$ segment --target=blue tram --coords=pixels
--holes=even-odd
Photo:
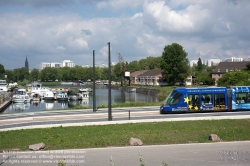
[[[177,88],[172,91],[161,106],[160,111],[161,114],[165,113],[178,112],[196,112],[219,111],[231,111],[250,110],[250,86],[233,86],[231,87],[220,87],[198,88]]]

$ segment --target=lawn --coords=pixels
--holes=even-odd
[[[13,148],[18,148],[22,150],[28,150],[29,145],[44,142],[46,146],[45,150],[69,149],[86,148],[91,148],[115,146],[127,146],[130,137],[140,138],[145,145],[171,144],[188,143],[199,143],[210,142],[208,138],[210,134],[216,134],[224,141],[239,141],[250,140],[250,119],[238,119],[236,120],[213,120],[191,121],[182,121],[146,123],[130,123],[126,124],[104,125],[68,127],[56,127],[41,129],[15,130],[11,131],[0,131],[0,150],[12,149]]]

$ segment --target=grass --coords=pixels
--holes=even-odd
[[[55,127],[43,129],[16,130],[12,131],[0,131],[0,150],[16,148],[23,150],[28,150],[29,145],[44,142],[46,146],[45,150],[68,149],[87,148],[91,148],[115,146],[127,146],[130,137],[140,138],[145,145],[171,144],[186,143],[199,143],[210,142],[208,138],[210,134],[216,134],[224,141],[239,141],[250,140],[250,119],[243,119],[239,120],[214,120],[190,121],[146,123],[104,125],[68,127]]]

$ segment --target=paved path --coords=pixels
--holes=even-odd
[[[172,121],[195,120],[201,120],[224,119],[243,119],[250,118],[250,111],[234,112],[221,112],[199,113],[170,114],[159,114],[159,107],[155,106],[151,107],[139,107],[117,108],[112,108],[112,121],[108,121],[108,109],[101,109],[94,113],[91,109],[81,110],[73,110],[47,111],[25,113],[9,114],[4,114],[0,115],[0,131],[13,130],[20,129],[43,128],[61,126],[73,126],[96,125],[115,124],[128,123],[149,122]]]
[[[192,144],[183,144],[165,145],[130,147],[112,147],[104,148],[82,149],[60,150],[54,151],[32,152],[24,152],[16,153],[12,152],[0,154],[0,166],[58,166],[58,160],[64,159],[69,163],[65,166],[107,166],[111,165],[110,159],[111,155],[116,166],[140,166],[139,153],[146,162],[146,166],[164,166],[163,161],[170,166],[216,166],[250,166],[250,141],[244,141],[242,142],[227,142]]]

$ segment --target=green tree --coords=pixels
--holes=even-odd
[[[245,70],[250,71],[250,62],[248,63],[247,64]]]
[[[103,68],[103,71],[100,79],[103,80],[108,80],[108,72],[109,72],[108,68]],[[111,69],[112,71],[113,66]]]
[[[173,85],[174,84],[177,82],[184,82],[189,73],[189,62],[187,58],[187,54],[188,55],[185,51],[182,46],[176,43],[174,43],[171,45],[165,46],[164,50],[162,54],[161,68],[164,72],[164,76],[168,81],[168,83]]]
[[[5,71],[4,67],[1,63],[0,65],[0,78],[4,77]]]
[[[128,65],[128,70],[132,73],[136,71],[140,70],[140,66],[138,61],[134,60],[136,61],[131,61]]]
[[[30,73],[30,80],[33,81],[37,81],[39,78],[39,70],[37,69],[33,69]]]
[[[237,71],[229,72],[223,75],[222,78],[219,79],[217,83],[218,83],[218,86],[242,86],[249,85],[250,83],[250,75],[249,71],[244,71],[244,70],[242,71]]]
[[[53,67],[48,67],[44,68],[41,72],[40,77],[42,81],[55,81],[57,78],[58,69]]]
[[[60,73],[62,76],[62,81],[71,81],[72,79],[72,77],[70,75],[70,67],[62,67],[64,68],[60,68]]]
[[[14,81],[18,82],[19,81],[23,82],[24,80],[29,78],[29,72],[27,68],[25,67],[21,67],[23,68],[18,68],[14,69]]]
[[[114,65],[112,72],[112,76],[114,77],[112,77],[114,81],[121,81],[121,68],[119,63],[115,64],[117,65]]]
[[[7,75],[7,82],[14,82],[15,81],[14,72],[13,70],[5,70],[5,74]]]
[[[89,68],[85,68],[85,72],[84,79],[86,82],[88,79],[92,80],[93,78],[93,68],[91,67],[87,67]],[[97,78],[96,77],[96,79],[97,79]]]
[[[199,57],[196,68],[197,70],[197,72],[201,72],[203,69],[203,65],[201,59]]]

